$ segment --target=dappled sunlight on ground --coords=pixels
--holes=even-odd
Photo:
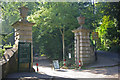
[[[118,78],[118,66],[114,66],[117,64],[118,64],[117,58],[112,56],[114,55],[113,54],[109,55],[110,54],[105,54],[101,53],[99,54],[98,55],[98,61],[94,64],[92,64],[85,69],[75,70],[77,69],[57,69],[55,70],[52,66],[52,61],[51,61],[44,56],[38,58],[40,59],[36,60],[35,60],[33,68],[37,71],[36,63],[38,63],[39,64],[38,69],[39,67],[39,72],[37,73],[44,74],[57,77],[72,78]],[[103,67],[105,66],[110,66],[108,67]]]
[[[118,66],[115,67],[111,67],[103,68],[99,68],[95,69],[97,68],[94,69],[82,70],[82,72],[87,72],[95,74],[101,74],[106,76],[107,77],[115,78],[113,77],[118,78]]]
[[[85,69],[81,70],[83,69],[79,70],[71,69],[57,69],[55,70],[51,67],[43,66],[39,66],[39,73],[42,74],[46,74],[52,76],[60,77],[69,78],[118,78],[118,67],[103,68],[98,68],[83,70]],[[37,68],[34,64],[34,68],[37,72]]]

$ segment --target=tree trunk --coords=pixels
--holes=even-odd
[[[65,58],[65,46],[64,35],[64,28],[63,31],[62,36],[63,48],[63,62]]]
[[[62,31],[60,27],[61,36],[62,34],[62,39],[63,51],[63,62],[65,58],[65,47],[64,34],[65,30],[64,27]]]

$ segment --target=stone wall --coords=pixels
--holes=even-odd
[[[8,75],[6,74],[17,72],[17,66],[18,64],[17,59],[18,53],[17,48],[11,48],[13,49],[8,49],[6,50],[2,59],[2,78],[4,78]]]
[[[7,49],[4,54],[2,58],[2,78],[5,78],[8,74],[13,73],[19,72],[18,71],[18,49],[17,48],[13,48],[11,49]],[[30,69],[26,69],[25,71],[25,68],[23,72],[28,72],[29,70]],[[32,72],[36,71],[32,68],[31,71]]]

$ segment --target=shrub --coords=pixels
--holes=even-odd
[[[4,48],[8,48],[12,47],[10,42],[9,44],[5,44],[4,47]]]

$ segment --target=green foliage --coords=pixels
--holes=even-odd
[[[8,38],[11,38],[9,37],[13,36],[13,32],[10,33],[5,35],[6,36],[2,35],[2,40],[5,42],[7,42]]]
[[[0,55],[2,53],[2,49],[0,47]]]
[[[69,45],[72,41],[73,43],[73,33],[70,31],[77,28],[78,27],[79,27],[76,17],[77,17],[81,14],[87,18],[85,26],[89,28],[91,28],[93,20],[90,20],[93,18],[92,11],[92,7],[91,3],[79,3],[59,2],[61,3],[55,2],[51,2],[53,3],[47,2],[36,2],[30,3],[18,2],[14,2],[8,3],[2,2],[1,4],[2,10],[4,14],[2,16],[4,21],[3,23],[4,27],[3,32],[7,32],[7,28],[11,28],[8,31],[10,32],[12,30],[11,25],[12,24],[20,19],[19,12],[17,8],[24,5],[28,7],[30,9],[28,13],[29,16],[26,18],[30,21],[36,23],[36,24],[33,28],[33,39],[34,49],[34,53],[44,53],[50,57],[55,59],[62,58],[62,37],[60,31],[61,30],[65,29],[65,45]],[[88,13],[90,14],[87,14]]]
[[[60,61],[59,64],[60,68],[64,66],[63,63],[63,61]]]
[[[13,27],[11,25],[20,19],[19,11],[18,8],[22,6],[26,6],[31,9],[29,10],[28,15],[32,13],[37,9],[36,6],[37,8],[37,4],[36,3],[32,3],[28,2],[30,3],[22,2],[0,2],[0,6],[2,10],[2,20],[1,24],[0,29],[2,29],[1,33],[7,33],[5,34],[13,32]],[[11,35],[14,33],[10,34],[4,37],[2,37],[2,39],[0,39],[2,43],[2,40],[5,42],[3,44],[11,42],[13,46],[14,42],[14,39],[13,41],[14,37],[13,36],[15,35]],[[11,38],[8,39],[9,35]],[[36,9],[32,9],[35,8],[36,8]]]
[[[108,3],[98,3],[97,5],[97,9],[99,9],[99,11],[97,11],[101,14],[101,18],[102,18],[99,22],[99,23],[103,23],[99,25],[96,30],[97,31],[99,32],[99,40],[97,42],[97,46],[98,50],[102,50],[109,51],[107,50],[113,51],[113,49],[112,47],[120,46],[120,32],[118,32],[120,24],[119,23],[120,19],[119,19],[120,17],[118,16],[119,12],[118,12],[120,9],[118,6],[120,6],[120,2],[114,3],[106,2]],[[112,50],[110,50],[111,48]]]
[[[97,43],[98,50],[106,50],[106,51],[110,49],[111,46],[112,48],[113,44],[115,45],[116,43],[117,45],[119,40],[117,36],[116,38],[117,33],[117,29],[115,25],[116,24],[116,20],[114,19],[115,20],[110,20],[110,16],[104,16],[102,20],[102,23],[100,27],[97,27],[96,31],[99,33],[99,39]]]
[[[70,52],[73,54],[71,54],[71,58],[70,59],[68,55],[66,55],[66,59],[65,57],[66,60],[65,63],[67,68],[72,69],[76,68],[75,61],[74,52]],[[62,61],[64,60],[60,61],[60,67],[61,67],[65,66],[63,64],[64,62]],[[67,54],[68,54],[68,53],[67,52]]]
[[[75,65],[75,58],[70,58],[72,59],[67,59],[66,62],[66,66],[71,67],[74,63]]]
[[[98,31],[99,33],[99,39],[97,43],[97,49],[100,50],[105,50],[114,49],[113,46],[120,46],[120,37],[119,39],[120,32],[116,32],[119,31],[120,19],[120,15],[119,17],[118,14],[120,2],[118,3],[96,3],[95,6],[95,14],[93,14],[93,7],[92,3],[86,2],[85,3],[79,2],[70,3],[70,2],[26,2],[10,2],[6,3],[1,1],[0,6],[1,7],[3,12],[2,17],[3,21],[2,22],[2,33],[10,33],[12,30],[11,24],[12,24],[20,19],[18,8],[23,5],[28,7],[29,9],[28,15],[30,15],[27,18],[28,21],[36,23],[33,27],[33,43],[34,53],[45,53],[49,58],[56,59],[62,59],[62,36],[60,30],[62,31],[65,30],[64,37],[65,35],[65,45],[66,47],[73,42],[74,36],[71,30],[75,29],[79,27],[79,25],[76,18],[81,14],[82,16],[86,17],[85,23],[84,26],[85,27],[94,31]],[[102,22],[102,24],[99,23]],[[4,38],[7,39],[7,38],[8,37]],[[0,28],[1,30],[1,25]]]
[[[0,47],[0,59],[2,57],[5,51],[5,48],[11,48],[12,46],[10,42],[9,44],[5,44],[4,47],[4,49],[1,49]]]
[[[73,58],[66,61],[66,68],[73,69],[74,69],[78,68],[76,64],[75,63],[74,59]],[[60,64],[60,68],[64,68],[64,66],[63,61],[60,61],[59,66]]]
[[[18,20],[19,16],[18,18],[19,13],[17,7],[18,7],[17,3],[10,3],[2,2],[1,1],[0,6],[2,10],[2,23],[1,21],[2,25],[0,27],[2,29],[1,33],[7,33],[5,34],[10,33],[11,33],[13,29],[11,25],[12,24],[17,20]],[[13,43],[14,43],[13,40],[13,38],[9,38],[9,37],[13,37],[13,34],[9,34],[8,36],[2,36],[2,39],[0,39],[4,41],[4,43],[2,44],[9,43],[9,41]]]
[[[4,47],[5,48],[11,48],[12,46],[10,42],[9,44],[5,44]]]
[[[92,21],[94,21],[89,19],[94,16],[92,15],[91,17],[91,9],[90,7],[92,7],[90,3],[78,3],[60,2],[61,3],[55,2],[51,3],[47,2],[42,3],[41,1],[38,6],[40,8],[34,14],[27,17],[28,20],[37,24],[33,27],[33,38],[34,50],[35,48],[34,53],[44,53],[50,57],[56,59],[61,59],[62,57],[62,35],[61,31],[65,30],[64,37],[65,35],[65,45],[68,45],[73,42],[73,32],[72,34],[71,30],[75,29],[80,26],[79,25],[76,18],[81,14],[86,17],[87,17],[86,22],[86,23],[85,27],[92,28],[90,25],[92,25]],[[90,13],[90,14],[86,14],[89,13]],[[88,25],[89,23],[89,27]],[[79,9],[80,8],[82,9]]]
[[[0,45],[2,45],[2,36],[0,36]]]

